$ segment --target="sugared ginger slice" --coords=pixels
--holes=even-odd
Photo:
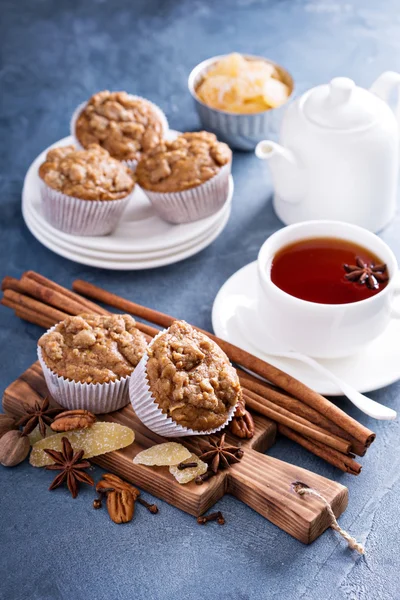
[[[139,453],[134,457],[133,462],[136,464],[140,464],[148,466],[165,466],[176,465],[185,460],[191,457],[191,453],[183,445],[176,442],[168,442],[153,446]]]
[[[84,449],[84,458],[91,458],[97,456],[123,448],[133,443],[135,435],[133,431],[128,427],[123,426],[116,423],[101,422],[97,422],[90,428],[80,429],[56,434],[42,439],[33,446],[30,458],[31,465],[37,467],[42,467],[53,463],[53,460],[44,451],[44,449],[62,450],[62,438],[67,437],[75,452]]]
[[[204,462],[195,454],[191,454],[189,458],[181,462],[190,463],[195,462],[198,466],[184,469],[179,469],[177,465],[172,465],[168,468],[170,472],[180,484],[184,484],[188,483],[193,480],[198,476],[203,475],[208,469],[208,465]]]

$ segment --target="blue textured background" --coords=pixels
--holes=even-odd
[[[132,0],[84,1],[52,0],[0,1],[1,92],[0,125],[1,148],[0,245],[1,275],[19,276],[25,269],[35,269],[67,286],[78,276],[209,329],[211,304],[221,284],[236,270],[254,259],[263,240],[281,225],[271,209],[271,187],[267,169],[250,154],[235,154],[234,163],[235,192],[232,216],[226,230],[212,246],[191,259],[169,267],[147,272],[110,272],[78,266],[47,251],[30,234],[23,223],[20,210],[21,189],[26,168],[40,151],[68,133],[69,116],[76,105],[101,88],[122,89],[151,98],[166,111],[172,128],[188,130],[199,126],[185,82],[192,67],[209,56],[234,50],[266,55],[286,66],[293,73],[299,92],[341,74],[367,86],[385,69],[400,70],[400,19],[397,0],[284,1],[230,0]],[[123,526],[112,525],[105,510],[95,512],[91,507],[94,492],[87,488],[73,501],[63,489],[48,493],[52,473],[33,469],[27,463],[15,469],[0,468],[0,598],[6,600],[84,600],[148,599],[152,600],[343,599],[396,599],[400,597],[399,542],[400,447],[398,422],[372,423],[343,400],[340,405],[377,431],[377,440],[369,452],[360,478],[345,475],[290,442],[281,439],[270,454],[342,482],[350,488],[350,504],[340,523],[366,544],[366,558],[356,557],[330,530],[307,548],[231,497],[219,501],[228,525],[199,527],[191,517],[159,501],[160,514],[153,517],[139,505],[134,522]],[[40,329],[15,319],[9,310],[0,308],[0,357],[2,390],[35,360],[35,348]],[[399,217],[382,234],[400,258]],[[399,384],[370,395],[398,409]]]

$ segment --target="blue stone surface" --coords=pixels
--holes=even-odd
[[[208,249],[181,263],[161,269],[139,272],[113,272],[80,266],[49,252],[30,235],[22,220],[20,204],[23,179],[29,164],[45,147],[68,134],[69,117],[76,105],[101,88],[122,89],[150,98],[166,111],[172,128],[188,130],[200,127],[186,85],[188,73],[198,62],[210,56],[234,50],[265,55],[286,66],[294,76],[298,92],[342,74],[367,87],[384,69],[400,70],[400,19],[397,0],[218,0],[103,0],[80,2],[76,0],[1,0],[0,191],[1,214],[0,258],[2,275],[20,276],[24,270],[35,269],[69,287],[74,278],[83,278],[147,305],[210,329],[211,304],[220,286],[234,271],[254,260],[264,239],[281,226],[271,207],[271,182],[266,167],[251,154],[235,154],[233,170],[235,189],[232,216],[223,234]],[[395,599],[400,597],[399,539],[400,447],[398,422],[376,423],[359,413],[344,398],[338,404],[377,432],[377,439],[363,462],[363,473],[357,478],[342,473],[287,440],[279,440],[270,454],[346,484],[351,502],[339,522],[365,544],[367,553],[364,559],[350,552],[334,532],[328,531],[310,546],[304,546],[232,497],[225,497],[216,505],[226,515],[227,526],[198,526],[192,517],[158,500],[160,513],[154,517],[138,506],[136,518],[130,524],[115,526],[104,511],[92,510],[93,491],[86,487],[74,501],[64,489],[47,492],[53,474],[24,464],[11,470],[0,467],[0,596],[1,600],[128,600],[231,600],[302,599],[306,600]],[[41,330],[14,317],[8,309],[0,308],[0,346],[1,386],[2,390],[35,360],[36,342]],[[382,234],[400,259],[399,216]],[[398,409],[399,383],[370,396]],[[102,470],[94,468],[96,480]]]

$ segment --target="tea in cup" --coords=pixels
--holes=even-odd
[[[395,281],[398,268],[396,258],[388,246],[376,235],[360,227],[336,221],[311,221],[288,226],[273,234],[261,247],[258,258],[258,314],[271,338],[279,342],[279,346],[318,358],[335,358],[355,353],[382,333],[392,318],[400,318],[400,311],[393,308],[394,298],[400,291],[400,284]]]

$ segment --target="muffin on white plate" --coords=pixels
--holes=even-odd
[[[50,329],[38,341],[38,356],[50,394],[62,406],[68,409],[84,409],[96,414],[112,412],[129,403],[129,379],[146,351],[147,343],[145,337],[137,328],[135,320],[129,315],[88,315],[84,315],[68,317]]]
[[[116,227],[129,200],[135,184],[134,176],[127,166],[110,156],[108,152],[96,144],[92,144],[85,150],[77,150],[73,145],[54,148],[47,153],[46,159],[39,169],[43,210],[46,220],[54,227],[66,233],[77,235],[105,235],[111,233]]]
[[[126,163],[130,168],[134,169],[142,154],[150,151],[159,143],[168,130],[168,123],[165,115],[160,108],[148,100],[123,91],[113,92],[106,90],[94,94],[90,99],[79,106],[74,113],[71,123],[71,132],[79,145],[85,148],[94,143],[98,144],[109,152],[111,156]]]
[[[222,208],[228,196],[232,157],[232,152],[226,144],[218,141],[213,133],[203,131],[180,134],[173,142],[164,140],[152,150],[143,156],[136,169],[137,182],[145,192],[160,218],[172,223],[185,223],[195,221],[210,216]]]
[[[175,321],[169,328],[156,336],[151,342],[131,378],[129,392],[132,405],[136,414],[147,427],[156,433],[168,437],[211,434],[224,428],[232,418],[242,393],[237,373],[225,354],[216,343],[184,321]]]

